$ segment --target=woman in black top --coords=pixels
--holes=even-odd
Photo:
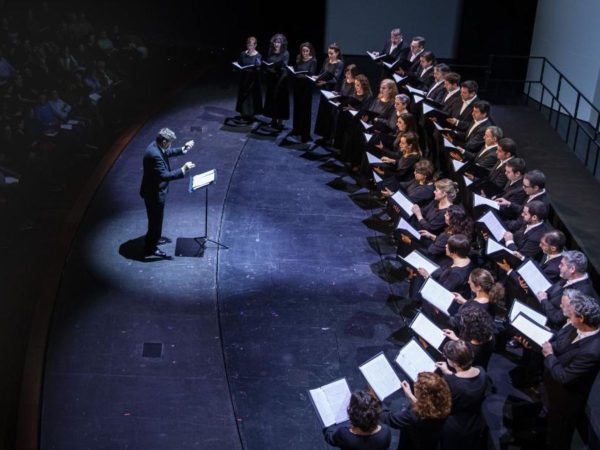
[[[402,381],[402,389],[411,403],[398,412],[384,411],[381,415],[381,422],[395,428],[400,429],[400,437],[398,450],[437,450],[443,425],[451,410],[451,395],[448,385],[444,379],[436,374],[428,372],[420,372],[414,385],[414,395],[407,381]]]
[[[458,184],[448,179],[442,179],[435,182],[434,201],[422,209],[418,205],[414,205],[412,209],[415,216],[411,218],[415,227],[420,230],[422,229],[434,234],[442,232],[445,226],[445,211],[452,205],[458,194]]]
[[[289,62],[289,54],[287,50],[287,38],[282,34],[276,34],[271,38],[268,55],[266,59],[266,65],[263,61],[266,83],[266,90],[264,111],[264,115],[272,119],[271,127],[278,130],[283,130],[283,125],[282,121],[289,119],[289,97],[288,74],[286,67]]]
[[[335,91],[341,79],[344,65],[341,56],[341,50],[337,43],[333,43],[329,45],[327,52],[327,57],[324,61],[316,82],[317,89],[324,90]],[[325,143],[330,144],[334,136],[333,107],[321,94],[314,131],[314,133],[322,137]]]
[[[354,64],[349,64],[344,70],[344,77],[339,90],[340,97],[337,101],[341,104],[337,108],[332,110],[334,116],[335,128],[335,136],[333,144],[336,148],[340,149],[343,147],[343,143],[350,118],[353,117],[349,114],[344,112],[347,108],[351,107],[351,103],[356,104],[354,96],[355,92],[355,83],[357,75],[359,75],[357,66]]]
[[[391,433],[388,427],[384,425],[380,425],[378,422],[381,411],[381,405],[380,401],[366,391],[356,391],[352,394],[348,408],[348,413],[351,424],[351,427],[341,426],[333,426],[323,429],[326,442],[334,447],[338,447],[344,450],[388,450],[391,440]]]
[[[237,61],[241,67],[252,66],[242,70],[236,105],[236,111],[240,113],[241,117],[241,122],[248,123],[254,122],[255,118],[254,116],[262,112],[262,92],[260,76],[260,69],[262,58],[261,54],[256,50],[257,44],[257,39],[252,36],[247,39],[246,45],[247,49],[241,53]]]
[[[484,368],[472,366],[474,355],[471,346],[463,340],[447,342],[444,346],[443,353],[447,361],[435,363],[443,375],[450,388],[452,399],[452,408],[451,413],[444,425],[441,438],[442,450],[473,450],[485,448],[483,441],[484,432],[486,427],[481,409],[485,397],[487,385],[487,377]]]
[[[386,178],[386,184],[393,187],[401,182],[409,180],[413,172],[415,163],[421,159],[422,155],[418,142],[418,135],[409,132],[404,134],[400,137],[399,144],[400,156],[397,160],[383,155],[380,160],[388,166],[381,167],[373,166],[373,170],[381,176]]]
[[[359,74],[355,77],[354,88],[354,92],[350,98],[345,102],[346,104],[342,106],[342,110],[339,114],[339,118],[338,125],[339,129],[338,148],[341,150],[339,159],[346,162],[350,160],[350,155],[348,151],[351,147],[347,141],[352,138],[352,132],[358,111],[365,109],[371,103],[372,97],[372,93],[370,84],[368,79],[364,74]]]
[[[290,134],[294,136],[298,136],[302,142],[306,142],[310,140],[310,132],[311,126],[313,89],[312,82],[305,77],[315,75],[317,70],[317,64],[313,45],[308,42],[301,44],[299,54],[296,59],[295,72],[305,72],[307,73],[297,75],[293,81],[293,96],[294,100],[293,113],[293,128]]]

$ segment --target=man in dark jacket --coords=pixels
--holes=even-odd
[[[166,253],[159,249],[158,245],[166,243],[166,239],[161,239],[164,208],[168,189],[169,182],[176,179],[184,178],[185,174],[196,166],[191,162],[187,162],[180,168],[172,170],[168,158],[184,154],[193,147],[194,141],[189,141],[179,148],[171,148],[171,144],[176,138],[175,132],[167,128],[163,128],[159,132],[155,141],[146,148],[143,159],[143,176],[140,193],[145,203],[148,220],[148,228],[145,238],[145,256],[154,256],[165,259],[170,258]]]

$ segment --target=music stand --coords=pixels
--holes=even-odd
[[[205,209],[204,220],[205,224],[203,236],[193,238],[195,242],[200,246],[195,256],[202,256],[206,247],[206,243],[209,242],[213,243],[227,250],[229,247],[217,241],[208,238],[208,187],[216,182],[217,173],[216,169],[213,169],[190,177],[189,192],[192,193],[203,188],[205,192]]]

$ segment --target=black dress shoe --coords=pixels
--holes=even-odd
[[[172,242],[172,240],[170,238],[166,237],[161,237],[158,242],[158,243],[156,244],[161,245],[167,244]]]
[[[156,257],[164,259],[172,259],[172,257],[163,251],[159,249],[155,249],[154,251],[147,251],[145,256],[148,257]]]

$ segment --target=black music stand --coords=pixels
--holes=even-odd
[[[189,192],[192,193],[199,190],[204,189],[205,193],[205,208],[204,221],[205,225],[204,230],[204,235],[192,239],[199,245],[198,250],[194,256],[198,257],[203,256],[207,242],[211,242],[224,249],[228,249],[229,247],[215,240],[208,238],[208,187],[216,182],[217,172],[215,168],[206,172],[190,177]]]

